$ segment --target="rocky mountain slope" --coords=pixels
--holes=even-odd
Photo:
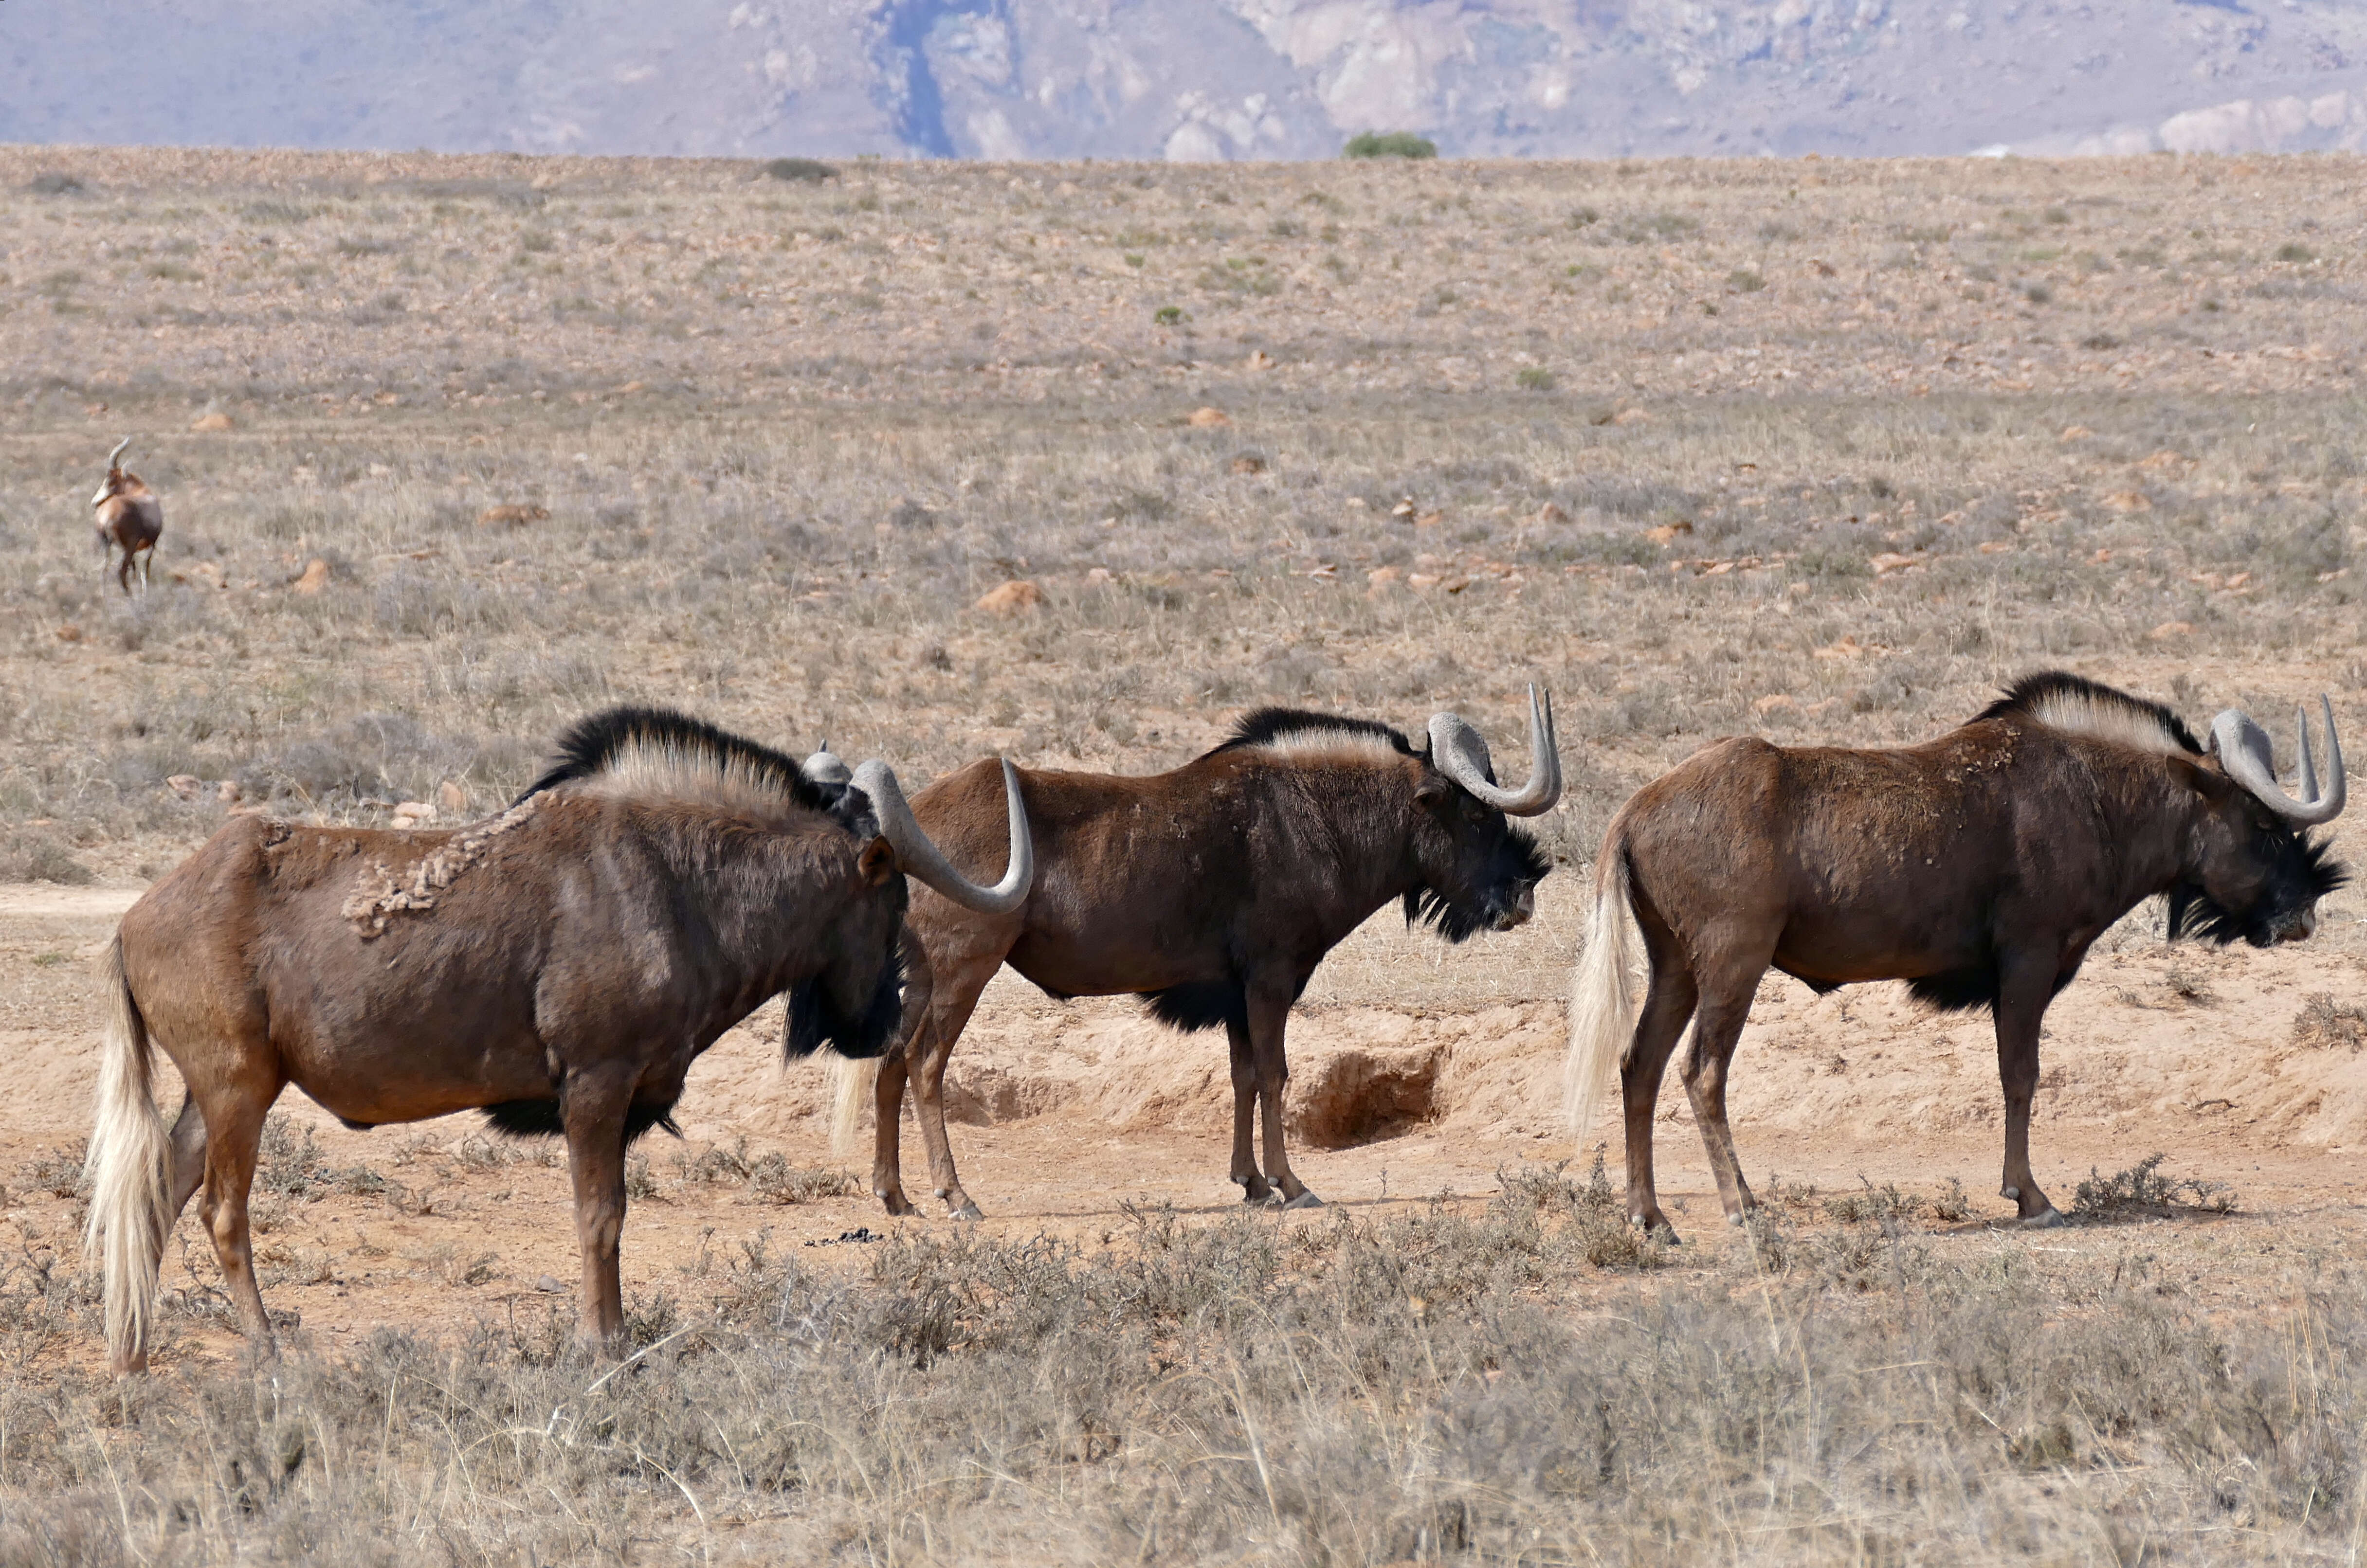
[[[1328,156],[1363,129],[1417,129],[1457,156],[1547,156],[1956,153],[1996,148],[2038,152],[2354,146],[2367,140],[2367,4],[2353,0],[681,0],[662,7],[605,0],[537,0],[485,8],[420,0],[116,0],[106,6],[11,6],[0,11],[0,141],[746,155],[780,154],[1207,160]]]

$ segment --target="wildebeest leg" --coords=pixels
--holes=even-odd
[[[1641,920],[1650,964],[1649,987],[1622,1072],[1628,1221],[1645,1230],[1674,1237],[1673,1228],[1657,1201],[1654,1168],[1654,1115],[1666,1065],[1694,1009],[1697,994],[1694,980],[1672,935],[1651,920]]]
[[[1727,1118],[1726,1088],[1731,1061],[1762,970],[1734,966],[1704,989],[1694,1021],[1692,1043],[1681,1072],[1716,1182],[1727,1221],[1738,1224],[1757,1201],[1743,1177]]]
[[[1288,1208],[1320,1206],[1321,1201],[1293,1174],[1286,1156],[1282,1101],[1288,1076],[1285,1032],[1289,1010],[1296,997],[1296,987],[1286,987],[1277,993],[1251,988],[1245,1002],[1257,1076],[1266,1176]]]
[[[1231,1080],[1234,1091],[1234,1126],[1233,1149],[1229,1179],[1244,1187],[1244,1201],[1259,1204],[1269,1200],[1273,1190],[1259,1170],[1253,1150],[1253,1122],[1258,1098],[1258,1073],[1246,1018],[1236,1018],[1227,1022]]]
[[[2063,1220],[2036,1182],[2029,1162],[2028,1143],[2031,1112],[2039,1074],[2039,1040],[2044,1011],[2053,994],[2054,966],[2009,958],[2000,963],[1995,1023],[2005,1115],[2004,1174],[2000,1195],[2017,1201],[2019,1217],[2024,1222],[2044,1227],[2061,1224]]]
[[[986,954],[972,953],[944,958],[941,971],[931,974],[932,991],[925,1029],[914,1043],[920,1055],[908,1058],[915,1118],[928,1156],[934,1190],[954,1219],[980,1219],[983,1213],[960,1186],[946,1127],[943,1101],[943,1081],[952,1049],[971,1017],[982,990],[1002,962],[1000,951]]]
[[[873,1189],[889,1215],[905,1217],[918,1213],[902,1189],[900,1179],[900,1119],[911,1059],[922,1036],[926,1032],[934,991],[934,974],[923,942],[908,924],[900,939],[905,965],[904,1018],[900,1041],[879,1059],[875,1087],[875,1161]]]
[[[207,1095],[201,1116],[204,1132],[204,1190],[199,1210],[241,1328],[259,1356],[276,1354],[274,1337],[253,1270],[248,1202],[265,1118],[283,1085],[275,1073],[243,1083],[232,1083]],[[176,1177],[180,1144],[175,1137]]]
[[[194,1096],[187,1097],[170,1133],[172,1166],[169,1213],[176,1217],[185,1208],[204,1177],[207,1148],[206,1125]]]
[[[625,1117],[636,1086],[629,1077],[579,1075],[568,1079],[561,1100],[582,1262],[578,1340],[595,1353],[619,1353],[623,1339],[619,1241],[627,1206],[625,1181]]]

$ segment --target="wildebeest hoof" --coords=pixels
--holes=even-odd
[[[1656,1218],[1641,1215],[1629,1215],[1628,1224],[1649,1239],[1669,1246],[1682,1245],[1682,1240],[1670,1223],[1664,1218]]]
[[[1285,1209],[1292,1210],[1308,1209],[1324,1206],[1322,1200],[1310,1190],[1302,1190],[1297,1195],[1289,1199],[1280,1206]]]
[[[2062,1227],[2067,1224],[2064,1214],[2050,1206],[2034,1214],[2021,1217],[2018,1223],[2024,1228],[2034,1229],[2050,1229]]]
[[[1262,1177],[1255,1177],[1242,1182],[1244,1189],[1244,1202],[1252,1205],[1267,1203],[1278,1200],[1274,1190]]]
[[[876,1192],[888,1214],[894,1217],[903,1217],[914,1215],[918,1212],[915,1207],[900,1190]]]
[[[960,1205],[949,1208],[949,1217],[957,1221],[979,1221],[983,1219],[982,1212],[974,1201],[966,1199]]]

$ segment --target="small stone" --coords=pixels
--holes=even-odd
[[[1205,406],[1194,411],[1187,418],[1187,423],[1194,428],[1211,428],[1228,426],[1232,423],[1229,415],[1220,410],[1210,406]]]
[[[1041,589],[1032,581],[1025,580],[1010,580],[989,591],[975,602],[975,608],[1002,616],[1031,612],[1040,606],[1043,597]]]
[[[535,1284],[536,1291],[546,1293],[564,1293],[567,1288],[558,1280],[547,1273],[538,1277]]]
[[[1231,474],[1240,475],[1252,475],[1264,472],[1267,467],[1266,459],[1257,454],[1243,454],[1233,458],[1229,466]]]
[[[1634,407],[1626,407],[1614,413],[1611,421],[1613,424],[1621,426],[1648,422],[1651,417],[1648,411]]]
[[[2104,504],[2108,510],[2119,513],[2129,513],[2151,511],[2151,501],[2142,492],[2132,491],[2109,493],[2104,499]]]
[[[230,416],[218,411],[205,412],[193,422],[189,428],[194,433],[220,433],[232,431],[236,427]]]
[[[2163,642],[2180,639],[2191,636],[2194,629],[2191,623],[2180,621],[2169,621],[2157,626],[2147,633],[2148,639],[2159,642]]]
[[[1755,700],[1752,705],[1753,712],[1762,716],[1777,711],[1796,711],[1799,705],[1796,700],[1787,694],[1769,694]]]
[[[435,820],[437,809],[430,803],[419,801],[407,801],[397,804],[392,810],[393,824],[399,829],[413,827]]]
[[[60,640],[70,643],[75,643],[82,640],[84,634],[77,625],[71,623],[65,623],[57,628],[55,635]]]
[[[2066,428],[2061,434],[2058,439],[2066,443],[2090,438],[2094,433],[2089,428],[2082,425],[2073,424]]]
[[[1694,531],[1693,525],[1688,520],[1679,520],[1670,524],[1657,526],[1644,530],[1645,536],[1653,542],[1664,545],[1672,543],[1680,537],[1692,535]]]
[[[316,557],[310,560],[301,575],[291,585],[294,592],[308,595],[319,594],[328,584],[332,577],[332,571],[328,562],[323,558]]]
[[[531,504],[503,504],[491,506],[481,511],[476,520],[479,526],[521,526],[548,520],[551,514],[546,507]]]
[[[1271,355],[1261,350],[1252,352],[1245,360],[1245,367],[1251,371],[1263,371],[1273,367],[1276,362]]]
[[[193,800],[203,787],[203,781],[194,775],[177,774],[166,778],[165,786],[181,800]]]

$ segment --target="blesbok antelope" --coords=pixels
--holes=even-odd
[[[266,1113],[289,1083],[357,1129],[482,1109],[497,1131],[566,1138],[582,1261],[580,1337],[611,1350],[623,1327],[618,1269],[627,1145],[669,1118],[694,1058],[769,997],[787,992],[787,1054],[874,1055],[891,1040],[901,1016],[900,944],[910,875],[953,903],[991,913],[1016,907],[1033,876],[1027,821],[1008,769],[1008,868],[995,887],[969,883],[920,831],[888,766],[867,761],[843,781],[815,781],[787,756],[674,713],[625,707],[581,722],[561,741],[559,763],[503,815],[452,831],[357,829],[235,818],[124,916],[109,960],[109,1014],[88,1165],[94,1186],[86,1241],[104,1262],[107,1340],[119,1373],[143,1368],[161,1255],[173,1223],[194,1191],[241,1326],[264,1352],[273,1337],[251,1265],[247,1201]],[[155,1046],[177,1066],[188,1096],[169,1131],[151,1091]]]
[[[1325,954],[1383,905],[1401,899],[1408,920],[1430,919],[1450,942],[1526,922],[1550,864],[1530,834],[1506,819],[1549,811],[1562,789],[1551,707],[1530,690],[1530,776],[1518,789],[1497,784],[1485,741],[1454,712],[1434,715],[1422,745],[1379,722],[1273,708],[1250,714],[1221,746],[1179,769],[1146,778],[1026,770],[1020,776],[1039,863],[1033,893],[1009,911],[978,911],[925,892],[913,899],[906,954],[912,992],[900,1046],[880,1057],[877,1076],[839,1068],[839,1126],[856,1123],[867,1085],[876,1109],[875,1190],[891,1214],[914,1212],[900,1185],[898,1120],[908,1077],[936,1196],[957,1218],[980,1213],[959,1184],[945,1128],[942,1085],[949,1055],[989,980],[1004,963],[1055,998],[1138,992],[1154,1018],[1182,1031],[1226,1030],[1235,1099],[1230,1176],[1251,1202],[1319,1203],[1287,1164],[1283,1126],[1286,1017]],[[993,766],[981,761],[947,776],[914,796],[912,808],[935,840],[975,857],[991,844]],[[1263,1171],[1252,1145],[1252,1114],[1262,1111]]]
[[[1591,1135],[1597,1094],[1616,1062],[1623,1099],[1628,1217],[1648,1230],[1670,1231],[1653,1186],[1652,1119],[1665,1066],[1691,1019],[1692,1045],[1681,1071],[1728,1219],[1738,1223],[1756,1201],[1742,1176],[1725,1113],[1727,1069],[1762,973],[1772,965],[1823,993],[1851,983],[1901,978],[1918,1000],[1942,1010],[1992,1010],[2005,1108],[2003,1192],[2033,1225],[2061,1223],[2031,1170],[2027,1142],[2044,1013],[2104,931],[2147,896],[2166,895],[2169,933],[2265,946],[2312,935],[2317,901],[2346,881],[2346,872],[2304,829],[2333,820],[2347,791],[2330,703],[2324,705],[2332,774],[2321,790],[2303,718],[2298,800],[2277,785],[2267,735],[2240,710],[2218,715],[2207,753],[2169,708],[2064,672],[2025,677],[1970,722],[1926,744],[1897,749],[1778,748],[1749,737],[1716,742],[1635,794],[1609,825],[1596,865],[1592,927],[1573,985],[1567,1091],[1578,1137]],[[1631,976],[1639,935],[1649,982],[1638,1013]]]
[[[127,435],[110,454],[105,479],[92,500],[95,526],[102,554],[102,579],[114,563],[114,552],[120,549],[121,560],[118,574],[119,586],[128,594],[134,560],[140,564],[142,591],[149,587],[153,549],[162,533],[163,513],[161,501],[138,476],[121,468],[119,459],[132,439]]]

